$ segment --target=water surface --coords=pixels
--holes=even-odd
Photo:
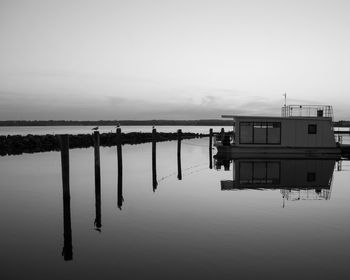
[[[70,225],[64,211],[60,152],[53,152],[0,157],[0,219],[2,223],[0,255],[3,279],[234,279],[301,279],[335,279],[350,272],[348,261],[350,254],[350,191],[348,183],[350,178],[350,163],[345,161],[340,165],[334,161],[306,163],[307,167],[324,166],[316,170],[313,182],[321,176],[320,172],[330,174],[329,188],[330,196],[326,198],[319,197],[315,183],[309,182],[311,188],[298,192],[298,186],[290,187],[290,197],[279,189],[266,187],[272,178],[256,173],[260,182],[259,188],[223,189],[224,182],[233,182],[238,174],[234,167],[239,163],[231,162],[219,170],[209,168],[208,139],[182,140],[181,151],[181,181],[178,172],[177,141],[157,143],[156,168],[158,185],[154,188],[152,174],[152,143],[122,146],[123,168],[122,186],[118,180],[117,147],[101,148],[101,200],[96,199],[94,169],[94,148],[70,150]],[[295,170],[300,182],[307,179],[298,168],[281,171],[280,182]],[[319,182],[319,187],[326,188],[323,184],[329,176]],[[218,162],[213,162],[213,167],[218,166]],[[66,251],[63,257],[62,252],[64,247]]]

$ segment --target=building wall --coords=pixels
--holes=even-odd
[[[335,164],[335,160],[281,160],[281,185],[286,186],[293,187],[302,186],[306,187],[319,186],[327,186],[332,176]],[[314,174],[314,177],[309,175]]]
[[[257,147],[262,146],[266,146],[266,144],[261,145],[255,144],[239,144],[240,134],[239,136],[240,131],[239,127],[241,122],[262,122],[266,121],[271,122],[281,122],[281,145],[269,145],[269,146],[292,147],[335,147],[335,143],[334,134],[332,130],[331,124],[331,120],[326,119],[322,118],[318,119],[317,118],[309,119],[303,119],[271,118],[267,119],[259,118],[235,118],[236,126],[236,146],[252,146]],[[308,124],[313,124],[317,125],[317,134],[308,134]]]

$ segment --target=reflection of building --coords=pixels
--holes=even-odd
[[[316,188],[314,189],[300,189],[296,190],[292,189],[282,189],[281,192],[282,196],[286,199],[291,201],[304,200],[329,200],[331,196],[331,188],[327,189],[320,189]]]
[[[232,160],[233,166],[233,180],[221,181],[221,190],[228,190],[257,189],[280,189],[283,197],[288,200],[319,199],[330,199],[331,188],[334,166],[335,168],[335,160],[327,159],[236,159]],[[216,168],[221,170],[221,165],[224,165],[226,170],[230,169],[231,160],[216,159]]]

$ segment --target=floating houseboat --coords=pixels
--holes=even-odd
[[[317,105],[290,105],[282,107],[281,116],[252,116],[222,115],[223,118],[233,118],[233,133],[227,134],[219,134],[214,143],[217,148],[219,155],[249,157],[264,156],[274,156],[299,157],[304,155],[318,157],[333,157],[341,154],[341,149],[339,143],[336,143],[333,128],[333,110],[331,106]]]

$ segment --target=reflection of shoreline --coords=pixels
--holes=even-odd
[[[233,180],[221,180],[221,190],[240,190],[253,189],[257,190],[276,189],[280,189],[283,197],[288,200],[321,199],[330,200],[332,184],[333,174],[336,160],[332,159],[230,159],[221,159],[217,158],[215,164],[217,169],[221,169],[222,165],[229,171],[232,163],[232,170]]]

